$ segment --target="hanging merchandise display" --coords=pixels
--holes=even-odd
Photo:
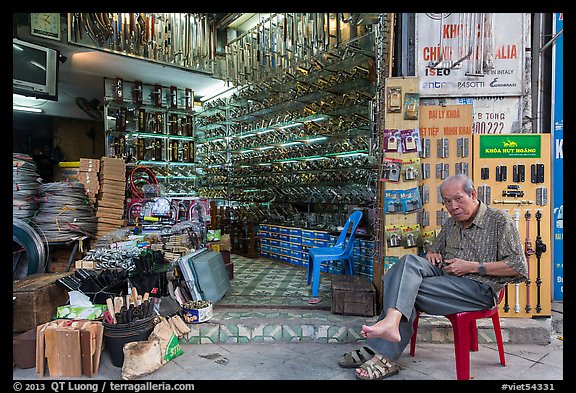
[[[381,106],[379,143],[381,147],[378,213],[376,233],[382,257],[374,263],[374,282],[377,289],[382,290],[380,275],[385,274],[398,260],[403,254],[416,253],[423,245],[422,227],[419,218],[422,212],[423,196],[419,185],[423,176],[420,163],[420,157],[422,148],[419,118],[415,113],[420,111],[418,95],[418,77],[402,78],[389,77],[385,79],[385,87],[381,93],[386,104]],[[409,107],[410,113],[405,112]]]
[[[473,112],[472,105],[421,105],[420,110],[420,132],[422,148],[420,154],[422,165],[422,179],[421,186],[423,207],[420,222],[424,231],[430,233],[429,239],[433,240],[433,234],[440,229],[442,225],[449,215],[443,204],[439,189],[440,182],[449,176],[461,173],[472,177],[472,130]],[[482,199],[481,190],[479,190],[479,198]]]
[[[478,191],[478,198],[487,204],[507,211],[516,220],[521,239],[524,239],[524,252],[528,265],[529,281],[519,284],[510,284],[506,286],[504,299],[501,306],[501,317],[527,317],[550,316],[551,310],[550,285],[551,265],[551,254],[546,250],[551,239],[550,214],[550,138],[550,134],[503,134],[499,135],[473,135],[473,157],[474,167],[473,180]]]
[[[212,74],[216,55],[216,28],[212,14],[184,13],[68,13],[69,38],[74,44],[123,55],[167,64],[171,66],[182,67]]]
[[[194,123],[194,92],[188,88],[182,89],[175,86],[166,87],[159,84],[148,84],[141,81],[129,81],[118,78],[105,78],[105,125],[106,139],[105,151],[107,156],[124,160],[129,170],[135,170],[144,177],[141,181],[153,182],[158,185],[157,197],[161,193],[165,196],[192,196],[196,194],[196,177]],[[133,190],[133,197],[140,197],[141,190]],[[130,186],[139,186],[132,182]]]

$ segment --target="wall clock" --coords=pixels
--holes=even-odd
[[[56,40],[60,41],[61,37],[61,22],[59,13],[31,13],[30,18],[31,34],[35,36]]]

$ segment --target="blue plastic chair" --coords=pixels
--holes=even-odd
[[[353,250],[354,244],[355,232],[363,215],[362,211],[354,211],[348,218],[334,246],[328,247],[324,247],[310,248],[308,256],[308,276],[307,283],[309,286],[312,281],[312,298],[309,303],[314,304],[319,302],[318,298],[320,275],[320,266],[323,261],[345,260],[345,274],[354,275]]]

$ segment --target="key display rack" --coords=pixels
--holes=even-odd
[[[194,93],[191,89],[145,83],[138,81],[126,81],[120,78],[105,78],[104,124],[106,136],[105,152],[107,156],[121,158],[127,163],[128,169],[141,165],[148,167],[158,179],[163,196],[189,196],[195,193],[197,179],[195,157],[194,114]]]

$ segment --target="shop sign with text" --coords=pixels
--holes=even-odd
[[[526,13],[416,13],[416,72],[420,79],[420,97],[451,96],[455,97],[488,96],[521,96],[524,92],[524,78],[525,50],[529,20]]]
[[[509,134],[505,135],[480,135],[480,158],[539,158],[541,155],[541,139],[540,135],[522,135]]]

